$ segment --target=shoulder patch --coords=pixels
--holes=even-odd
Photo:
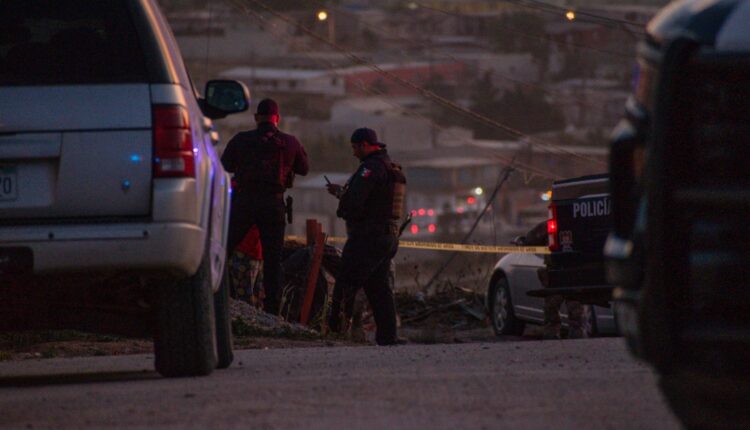
[[[366,168],[363,168],[361,173],[360,176],[364,178],[368,178],[372,174],[372,170],[369,169],[365,167]]]

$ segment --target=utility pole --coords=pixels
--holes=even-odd
[[[335,36],[335,27],[334,16],[331,8],[320,10],[317,14],[317,19],[321,22],[326,22],[327,26],[327,38],[330,43],[336,43]]]

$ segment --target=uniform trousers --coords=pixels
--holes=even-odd
[[[230,219],[227,250],[229,255],[242,240],[252,225],[257,225],[261,242],[263,258],[263,287],[265,292],[264,309],[270,313],[277,313],[283,278],[281,263],[283,249],[285,229],[285,207],[282,193],[240,193],[233,195]]]
[[[341,268],[335,283],[329,325],[332,331],[339,332],[348,329],[352,318],[356,294],[360,288],[363,288],[373,313],[376,325],[376,342],[380,345],[388,345],[397,343],[397,322],[394,295],[389,276],[391,261],[398,249],[398,237],[394,234],[371,234],[354,232],[349,234],[342,252]]]

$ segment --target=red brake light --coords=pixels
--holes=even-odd
[[[192,138],[192,133],[188,113],[184,107],[173,105],[154,105],[152,110],[153,116],[154,168],[153,177],[195,177],[195,157]]]
[[[426,212],[427,211],[423,208],[420,208],[418,211],[418,215],[420,216],[424,216]]]
[[[435,233],[436,231],[436,225],[434,224],[430,224],[429,223],[428,228],[429,233]]]
[[[412,224],[410,228],[412,234],[418,234],[419,230],[419,226],[415,224]]]
[[[548,239],[548,245],[550,250],[554,251],[559,249],[558,236],[558,226],[556,209],[556,205],[552,202],[547,209],[549,214],[547,223]]]

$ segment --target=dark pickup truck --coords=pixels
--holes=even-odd
[[[549,218],[547,226],[550,254],[545,257],[546,268],[539,274],[542,282],[547,288],[529,293],[535,296],[561,295],[587,303],[607,306],[614,286],[607,284],[603,248],[611,227],[611,204],[609,194],[609,175],[599,174],[557,181],[553,183],[551,203],[549,207]]]

